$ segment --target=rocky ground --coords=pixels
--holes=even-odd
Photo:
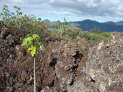
[[[47,45],[45,50],[39,52],[36,56],[36,80],[37,92],[123,92],[123,43],[122,39],[123,37],[122,33],[114,33],[112,34],[113,38],[111,41],[101,42],[100,43],[93,46],[90,46],[88,42],[82,39],[83,40],[77,40],[67,41],[50,38],[46,39],[42,39]],[[21,40],[25,37],[26,33],[22,30],[12,30],[11,28],[7,28],[6,26],[1,23],[0,26],[0,92],[33,92],[33,59],[26,50],[26,48],[20,46],[21,42]],[[44,37],[45,38],[46,34]]]

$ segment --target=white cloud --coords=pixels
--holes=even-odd
[[[23,1],[24,0],[12,0],[10,1],[18,3],[19,1],[19,3]]]
[[[57,7],[61,8],[65,9],[64,8],[68,9],[72,10],[70,9],[74,10],[79,11],[77,12],[84,14],[82,13],[92,15],[97,15],[102,16],[100,15],[105,16],[103,15],[110,16],[108,15],[113,14],[113,16],[119,16],[123,15],[123,13],[122,13],[123,11],[120,11],[123,9],[123,4],[122,6],[123,0],[68,0],[70,1],[66,0],[61,1],[58,0],[51,4],[53,7]],[[118,15],[119,13],[117,12],[121,12],[121,13],[122,14]],[[118,8],[119,7],[121,8]]]
[[[74,17],[79,18],[76,16],[82,17],[80,18],[87,16],[87,17],[90,18],[94,18],[98,17],[98,19],[101,19],[102,16],[102,19],[107,18],[112,19],[108,17],[114,17],[114,18],[118,17],[122,17],[123,15],[123,0],[1,0],[0,7],[5,4],[9,4],[9,6],[11,6],[15,4],[22,8],[24,11],[28,11],[28,13],[31,12],[33,14],[40,15],[40,16],[44,15],[42,16],[49,14],[51,16],[55,15],[54,16],[54,17],[57,16],[63,16],[63,15],[67,17],[72,16],[70,17],[76,18]],[[88,17],[88,16],[92,16],[90,17]]]

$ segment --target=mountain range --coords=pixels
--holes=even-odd
[[[88,31],[89,31],[95,28],[99,29],[105,32],[123,32],[123,21],[115,22],[111,21],[105,22],[100,22],[92,20],[87,19],[82,21],[69,22],[72,24],[78,27],[83,30]]]

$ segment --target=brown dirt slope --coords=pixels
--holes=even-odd
[[[123,42],[121,33],[113,33],[112,36],[113,36],[113,40],[104,42],[103,41],[98,44],[94,46],[90,46],[87,41],[83,40],[84,39],[78,40],[70,40],[68,41],[51,38],[47,35],[45,34],[41,34],[46,45],[46,49],[42,51],[38,51],[40,52],[35,56],[36,60],[36,82],[37,92],[123,92],[123,61],[122,63],[123,57]],[[33,92],[33,59],[30,55],[25,48],[20,45],[22,40],[28,33],[22,30],[12,29],[7,27],[2,23],[0,21],[0,92]]]

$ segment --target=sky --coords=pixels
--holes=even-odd
[[[23,12],[27,14],[31,14],[41,18],[43,19],[47,19],[53,21],[61,20],[62,21],[65,17],[67,20],[68,21],[80,21],[86,19],[96,20],[101,22],[110,21],[123,21],[123,0],[0,0],[0,12],[4,4],[9,6],[12,11],[13,9],[11,8],[15,5],[21,8]]]

